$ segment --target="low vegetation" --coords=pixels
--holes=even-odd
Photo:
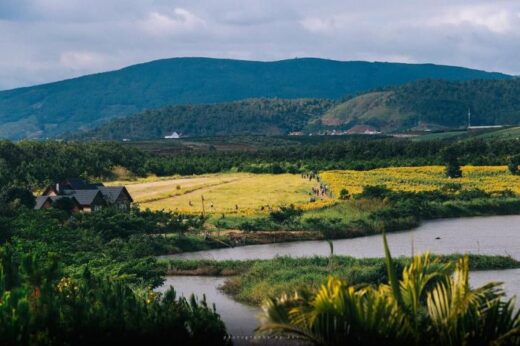
[[[72,344],[77,345],[137,343],[155,345],[164,344],[165,339],[178,341],[183,344],[226,344],[226,330],[218,314],[202,300],[177,298],[174,289],[157,295],[152,289],[162,284],[166,267],[157,261],[156,255],[183,250],[192,250],[209,246],[207,242],[191,237],[186,234],[200,229],[204,221],[201,217],[162,212],[141,211],[137,209],[126,211],[108,208],[97,212],[72,215],[58,208],[36,211],[29,208],[35,203],[19,190],[8,189],[0,195],[0,344],[5,345],[55,345]]]
[[[445,175],[445,167],[439,166],[423,166],[419,167],[397,167],[383,168],[366,171],[355,171],[351,170],[339,171],[327,171],[320,174],[324,181],[330,185],[333,191],[340,191],[345,188],[352,194],[357,194],[361,192],[364,186],[378,186],[383,185],[393,191],[418,192],[428,191],[449,192],[461,194],[469,190],[479,189],[487,193],[496,194],[508,191],[520,194],[520,177],[509,172],[507,166],[465,166],[461,168],[462,178],[456,179],[451,179]]]
[[[229,214],[250,215],[265,214],[283,204],[292,204],[307,209],[314,206],[310,202],[310,191],[316,184],[316,180],[311,181],[295,174],[263,174],[230,173],[188,177],[173,177],[167,180],[162,179],[128,184],[127,188],[141,208],[148,208],[152,210],[159,210],[163,209],[185,213],[196,214],[206,213],[220,216]],[[314,207],[321,207],[327,205],[327,200],[319,204],[318,200]]]
[[[388,281],[384,259],[369,258],[359,259],[343,256],[333,256],[329,257],[296,258],[288,257],[280,257],[270,260],[255,260],[237,261],[194,260],[172,259],[166,261],[168,275],[191,275],[230,276],[221,289],[237,300],[249,304],[260,305],[266,298],[279,296],[283,293],[303,289],[316,290],[330,276],[341,278],[354,285],[368,284],[377,285]],[[487,270],[520,268],[520,262],[510,257],[497,256],[469,255],[469,270]],[[449,256],[431,256],[441,263],[455,262],[463,256],[459,255],[451,255]],[[403,268],[411,262],[410,258],[400,257],[395,262],[398,268]]]
[[[303,288],[293,294],[294,288],[277,298],[271,298],[265,301],[259,331],[271,335],[292,336],[317,345],[372,344],[413,344],[436,345],[493,344],[514,345],[520,343],[520,313],[515,312],[515,299],[505,300],[501,284],[491,283],[472,289],[469,284],[469,261],[467,257],[445,264],[426,255],[414,257],[402,270],[392,259],[385,239],[385,261],[383,269],[387,278],[384,282],[374,286],[358,285],[351,281],[332,276],[314,292]]]

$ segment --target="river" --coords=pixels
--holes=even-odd
[[[388,233],[388,241],[393,256],[409,256],[413,253],[428,251],[437,254],[470,253],[488,255],[509,255],[520,261],[520,216],[501,216],[448,219],[425,222],[413,231]],[[251,335],[256,325],[256,315],[260,311],[256,308],[237,303],[217,290],[225,278],[176,276],[168,277],[161,289],[165,289],[171,285],[182,295],[187,296],[194,294],[200,297],[205,293],[209,303],[215,304],[231,335],[240,336]],[[187,253],[167,257],[198,259],[234,260],[257,259],[269,259],[278,256],[306,257],[313,256],[329,256],[330,248],[326,241],[300,241],[296,242],[248,246]],[[378,235],[358,238],[334,240],[334,254],[356,257],[383,257],[382,237]],[[505,283],[506,293],[520,297],[520,269],[513,270],[472,272],[470,276],[471,283],[476,286],[489,281],[501,281]]]

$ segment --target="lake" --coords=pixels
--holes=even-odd
[[[502,216],[447,219],[425,222],[419,227],[411,231],[388,233],[388,239],[390,248],[393,256],[408,256],[426,251],[438,254],[471,253],[489,255],[509,255],[520,261],[520,216]],[[194,294],[200,297],[205,293],[209,303],[215,304],[230,333],[236,336],[247,336],[252,335],[257,323],[255,317],[260,309],[237,303],[217,289],[226,278],[182,276],[168,277],[161,289],[165,289],[171,285],[182,295],[187,296]],[[257,245],[187,253],[163,257],[178,258],[227,260],[268,259],[278,256],[306,257],[313,256],[327,256],[331,253],[328,243],[324,241],[301,241],[297,242]],[[381,235],[379,235],[333,241],[335,254],[361,258],[366,257],[384,257],[383,244]],[[520,268],[511,270],[500,270],[472,272],[470,276],[471,284],[476,286],[489,281],[503,281],[508,295],[520,295]]]

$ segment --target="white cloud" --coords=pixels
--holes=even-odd
[[[62,65],[66,68],[73,70],[88,71],[97,69],[102,68],[105,64],[107,59],[102,55],[94,52],[82,51],[68,51],[60,54],[59,60]]]
[[[311,17],[302,19],[299,23],[308,31],[314,33],[330,33],[334,32],[337,28],[336,20],[334,17],[324,18]]]
[[[176,7],[171,15],[154,11],[149,13],[145,19],[140,21],[140,25],[145,32],[154,35],[165,35],[180,34],[202,29],[206,26],[206,22],[201,18],[186,9]]]
[[[450,25],[459,27],[466,26],[478,27],[483,28],[494,33],[502,34],[519,29],[520,19],[519,17],[510,11],[496,6],[467,6],[451,8],[442,15],[431,19],[430,24],[435,26]]]
[[[87,0],[0,0],[0,89],[10,88],[68,78],[87,73],[105,71],[155,59],[182,56],[203,56],[260,60],[274,60],[309,56],[343,60],[426,62],[454,65],[520,74],[520,0],[363,0],[261,0]]]

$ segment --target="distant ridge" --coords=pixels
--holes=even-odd
[[[422,133],[446,129],[465,129],[468,124],[467,112],[471,110],[471,122],[472,126],[520,125],[520,79],[504,79],[498,80],[445,81],[435,80],[424,80],[367,92],[350,98],[342,102],[322,99],[250,99],[226,103],[202,105],[186,105],[170,106],[144,112],[122,119],[114,119],[92,130],[74,134],[72,138],[93,139],[160,139],[170,131],[179,131],[188,136],[261,135],[280,135],[301,131],[313,133],[335,129],[343,131],[350,130],[355,132],[361,129],[372,129],[377,132],[410,131]]]
[[[421,79],[462,80],[481,79],[503,79],[512,77],[504,74],[487,72],[458,67],[427,64],[376,63],[355,61],[348,62],[311,58],[294,59],[270,62],[204,58],[173,58],[135,65],[115,71],[95,74],[53,83],[4,91],[0,91],[0,137],[14,139],[32,137],[49,137],[98,125],[111,118],[130,115],[147,109],[179,104],[219,103],[254,98],[315,98],[338,99],[372,89],[402,84]]]

